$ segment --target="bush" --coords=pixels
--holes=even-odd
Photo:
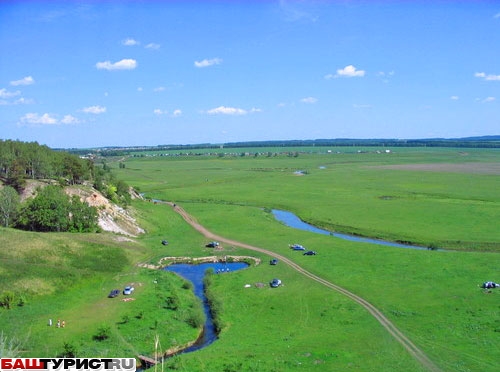
[[[4,291],[0,298],[0,306],[1,306],[7,309],[11,309],[15,299],[15,294],[11,291]]]
[[[97,333],[93,336],[93,340],[98,341],[103,341],[109,338],[110,336],[110,332],[111,330],[109,326],[105,324],[103,324],[97,331]]]

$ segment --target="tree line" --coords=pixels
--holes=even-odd
[[[95,165],[91,159],[82,159],[76,155],[65,152],[53,150],[36,142],[27,143],[18,141],[0,140],[0,180],[4,185],[0,190],[0,226],[13,227],[34,231],[57,231],[86,232],[99,230],[97,209],[80,200],[76,195],[71,197],[64,192],[65,186],[85,183],[92,186],[113,202],[125,206],[130,203],[129,187],[124,181],[116,179],[107,164]],[[45,180],[49,185],[37,190],[36,196],[21,202],[20,195],[29,179],[34,180]]]
[[[19,141],[5,140],[0,140],[0,178],[2,178],[5,184],[13,187],[19,191],[24,187],[27,179],[54,179],[63,181],[69,184],[79,184],[86,180],[92,179],[94,175],[94,167],[92,162],[87,159],[81,159],[76,155],[65,152],[55,151],[44,145],[40,145],[36,142],[32,142],[28,143]]]

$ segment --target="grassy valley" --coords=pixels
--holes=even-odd
[[[117,176],[149,197],[177,202],[211,232],[286,256],[305,269],[360,296],[378,308],[443,371],[495,371],[498,358],[498,291],[486,292],[477,287],[485,280],[496,280],[500,237],[494,221],[498,220],[500,177],[495,171],[500,155],[497,149],[398,149],[388,153],[377,153],[377,149],[367,148],[362,152],[338,148],[329,153],[320,151],[278,156],[179,156],[119,158],[122,164],[107,162]],[[79,356],[124,356],[151,355],[155,335],[159,335],[163,351],[180,346],[196,338],[200,305],[182,279],[172,274],[136,266],[140,263],[155,264],[164,256],[251,255],[262,259],[263,264],[238,272],[215,276],[210,288],[220,301],[222,329],[219,340],[205,349],[167,359],[165,368],[183,371],[324,371],[345,370],[368,371],[426,371],[364,308],[331,289],[313,281],[281,262],[276,267],[266,264],[272,256],[225,244],[217,251],[204,247],[207,239],[193,229],[167,204],[136,200],[131,203],[146,234],[127,240],[112,234],[33,233],[4,228],[0,230],[1,286],[24,295],[23,304],[0,310],[0,325],[7,336],[22,339],[26,356],[55,356],[73,346]],[[443,250],[414,250],[370,245],[288,228],[275,220],[270,211],[274,208],[292,211],[305,220],[326,229],[441,248]],[[134,283],[134,301],[106,298],[110,290]],[[305,256],[288,248],[288,244],[297,242],[318,252],[318,256]],[[49,318],[66,320],[64,330],[46,326]],[[267,283],[276,276],[285,284],[276,290],[269,287]],[[179,299],[176,310],[165,305],[171,296]],[[99,341],[95,336],[104,333],[108,337]],[[169,241],[168,247],[161,244],[162,238]]]

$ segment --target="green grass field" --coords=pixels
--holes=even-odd
[[[486,293],[477,287],[485,280],[498,281],[498,261],[500,234],[496,227],[500,212],[500,177],[496,171],[500,158],[498,150],[428,149],[396,149],[391,153],[376,153],[376,149],[335,148],[331,152],[270,156],[201,156],[128,158],[123,169],[114,170],[118,176],[150,197],[177,202],[214,233],[283,254],[313,273],[360,295],[378,308],[444,371],[496,371],[500,354],[498,335],[500,331],[499,290]],[[154,337],[157,333],[164,349],[184,344],[196,336],[197,330],[188,324],[196,315],[197,303],[178,277],[134,266],[137,262],[155,263],[163,256],[206,256],[214,253],[204,246],[206,240],[183,221],[169,206],[139,201],[132,203],[147,233],[133,242],[118,242],[111,234],[35,234],[5,229],[0,230],[0,285],[26,293],[26,305],[8,310],[0,309],[0,328],[8,335],[26,339],[27,356],[53,356],[61,353],[65,342],[74,345],[81,356],[133,356],[151,353]],[[165,368],[183,371],[420,371],[426,370],[362,307],[336,292],[306,278],[283,263],[270,267],[267,255],[225,245],[218,254],[252,255],[263,259],[262,265],[215,277],[211,288],[221,301],[223,328],[219,340],[203,350],[174,357],[165,362]],[[402,249],[357,243],[288,228],[275,220],[269,211],[272,207],[291,211],[307,221],[332,230],[448,248],[440,251]],[[137,282],[135,301],[125,302],[105,298],[110,289]],[[165,293],[182,295],[180,312],[163,308]],[[319,253],[310,257],[291,251],[287,244],[297,242]],[[65,330],[46,327],[48,317],[67,319]],[[278,276],[285,285],[276,289],[255,287],[255,283],[266,283]],[[102,325],[109,327],[109,339],[102,341],[92,339]],[[166,247],[159,242],[165,238],[171,243]],[[160,294],[154,280],[163,286]],[[419,165],[418,170],[407,165]]]

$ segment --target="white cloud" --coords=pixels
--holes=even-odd
[[[337,69],[337,74],[333,77],[362,77],[366,74],[364,70],[357,70],[353,65],[349,65],[341,69]]]
[[[113,63],[109,61],[100,62],[96,63],[96,68],[98,69],[111,70],[128,70],[135,69],[137,66],[137,61],[133,59],[123,59],[119,61],[114,63]]]
[[[21,97],[13,102],[14,105],[21,104],[33,104],[34,102],[34,100],[32,99],[27,99],[23,97]]]
[[[76,118],[71,115],[65,115],[61,121],[62,124],[78,124],[80,121]]]
[[[82,109],[81,111],[82,111],[86,113],[97,114],[105,113],[107,109],[106,108],[101,106],[96,105],[94,106],[90,106]]]
[[[449,98],[452,100],[459,100],[459,96],[454,95]]]
[[[300,101],[303,103],[313,104],[317,102],[318,100],[317,98],[313,97],[304,97],[306,98],[302,98]]]
[[[11,80],[10,85],[14,86],[25,85],[30,85],[35,83],[35,80],[31,77],[33,76],[28,76],[18,80],[12,81]]]
[[[20,122],[22,124],[30,124],[51,125],[56,124],[58,123],[57,119],[51,116],[50,114],[46,113],[42,115],[40,115],[36,113],[28,113],[21,117]]]
[[[195,67],[202,68],[211,66],[221,64],[223,60],[219,58],[214,58],[212,59],[205,59],[201,61],[195,61],[194,63]]]
[[[122,41],[122,45],[127,46],[133,46],[138,45],[141,43],[136,40],[132,38],[128,38]]]
[[[249,112],[248,111],[240,108],[228,107],[223,106],[219,106],[219,107],[208,110],[207,113],[211,115],[223,114],[226,115],[245,115]]]
[[[160,109],[154,109],[154,114],[159,115],[167,114],[167,111],[164,111]]]
[[[164,115],[168,115],[169,113],[167,110],[155,109],[153,111],[155,115],[159,115],[157,116]],[[175,109],[170,116],[173,117],[177,117],[182,115],[182,111],[179,109]]]
[[[153,91],[156,92],[160,92],[165,91],[166,88],[162,86],[156,88],[154,88]]]
[[[476,72],[474,75],[475,77],[483,79],[487,81],[500,81],[500,75],[493,75],[491,74],[487,75],[486,73],[482,72]]]
[[[146,45],[145,48],[148,49],[156,50],[160,49],[160,44],[152,43],[150,43]]]
[[[4,98],[11,98],[19,95],[22,93],[19,91],[11,92],[4,88],[0,89],[0,98],[6,99]]]
[[[487,103],[495,101],[496,99],[497,98],[491,96],[486,98],[481,102]]]

